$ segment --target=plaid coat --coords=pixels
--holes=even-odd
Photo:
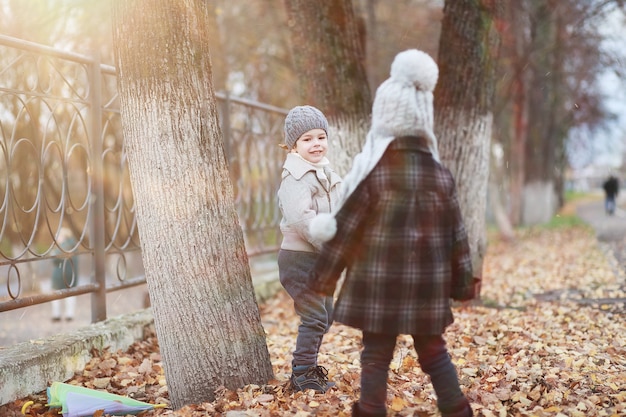
[[[343,270],[347,267],[347,273],[335,306],[334,320],[366,331],[380,333],[426,335],[442,334],[447,326],[453,322],[450,299],[466,300],[473,298],[474,289],[469,245],[457,198],[454,180],[450,172],[432,158],[422,139],[417,137],[401,137],[394,140],[376,166],[349,197],[336,215],[337,231],[335,237],[323,246],[318,262],[310,276],[309,285],[314,291],[331,295]]]

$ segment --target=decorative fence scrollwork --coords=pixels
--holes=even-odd
[[[106,318],[106,293],[145,283],[133,199],[121,126],[115,68],[98,62],[97,58],[70,53],[0,35],[0,312],[80,294],[92,293],[92,322]],[[249,256],[277,251],[280,234],[278,228],[279,214],[275,199],[284,155],[279,147],[286,110],[260,103],[218,94],[220,118],[237,206]],[[61,290],[53,291],[47,287],[54,260],[78,265],[78,275]],[[69,247],[63,237],[68,232],[75,239]]]

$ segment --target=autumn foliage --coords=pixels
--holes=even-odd
[[[591,230],[585,227],[520,231],[514,244],[491,239],[485,262],[482,305],[456,306],[456,320],[446,334],[450,352],[457,367],[463,389],[472,403],[476,416],[617,416],[626,414],[626,337],[624,331],[625,276],[609,248],[598,243]],[[291,416],[350,416],[352,403],[358,398],[360,381],[360,332],[338,324],[333,326],[321,349],[320,363],[329,369],[329,378],[338,385],[325,394],[309,392],[289,393],[285,390],[298,323],[289,298],[282,292],[260,307],[276,379],[263,386],[248,386],[236,391],[221,389],[215,402],[187,406],[179,410],[164,409],[145,412],[145,417],[162,416],[191,417],[201,416],[258,417]],[[156,337],[153,333],[124,352],[106,352],[97,356],[69,382],[154,403],[168,402],[168,394]],[[390,416],[437,416],[436,400],[429,381],[420,368],[409,337],[400,337],[389,376],[388,407]],[[24,401],[32,400],[36,403],[27,411],[32,416],[58,416],[45,406],[45,393],[0,407],[0,416],[17,416]]]

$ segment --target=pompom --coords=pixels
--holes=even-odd
[[[337,230],[336,219],[332,214],[328,213],[320,213],[313,219],[309,225],[309,231],[312,237],[317,240],[322,242],[326,242],[332,239],[335,235]]]
[[[429,55],[422,51],[415,49],[410,49],[397,54],[391,66],[390,74],[392,79],[406,84],[410,84],[423,91],[432,92],[436,85],[438,78],[438,67],[434,60]]]

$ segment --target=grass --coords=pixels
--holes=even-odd
[[[554,229],[574,227],[586,226],[587,224],[575,214],[556,214],[550,221],[540,226],[546,229]]]
[[[587,225],[576,213],[576,205],[582,202],[598,200],[596,199],[600,198],[598,194],[585,193],[572,191],[565,191],[565,204],[559,211],[549,222],[539,226],[539,227],[547,229],[556,229],[563,228],[587,226]]]
[[[551,220],[546,223],[530,226],[520,226],[518,230],[539,230],[543,229],[548,230],[563,229],[575,227],[589,227],[576,213],[576,206],[582,202],[592,201],[602,199],[603,195],[596,193],[585,193],[581,192],[567,191],[565,194],[565,203],[558,213],[553,216]],[[487,224],[487,230],[488,242],[498,238],[499,232],[496,224]]]

